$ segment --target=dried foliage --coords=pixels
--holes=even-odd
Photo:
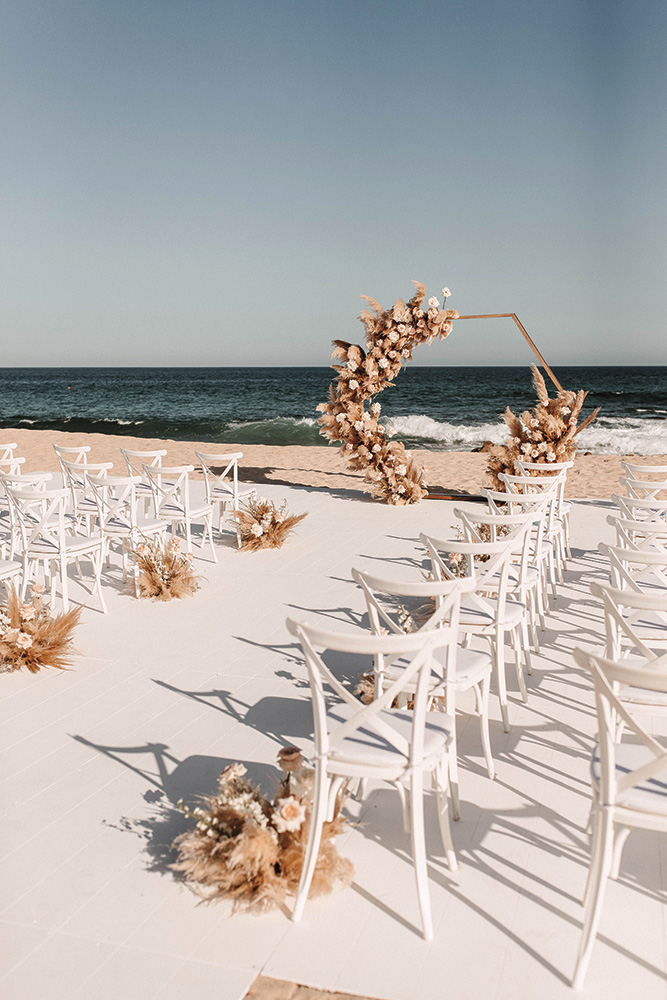
[[[372,494],[388,504],[401,505],[419,502],[427,493],[423,467],[419,469],[401,443],[389,441],[390,433],[380,422],[381,405],[375,401],[367,410],[364,404],[386,388],[392,386],[403,365],[409,361],[416,346],[448,337],[458,313],[454,310],[440,309],[438,298],[429,298],[427,311],[421,308],[427,291],[422,283],[414,281],[416,293],[407,304],[400,299],[387,311],[369,296],[363,296],[373,311],[364,310],[359,317],[366,330],[366,349],[340,340],[334,341],[333,358],[341,363],[332,365],[338,376],[330,386],[328,402],[318,405],[320,433],[329,440],[342,442],[341,453],[353,470],[366,470],[365,483]],[[443,289],[444,305],[450,289]]]
[[[37,672],[43,667],[66,669],[75,650],[72,644],[74,630],[79,622],[82,608],[76,608],[51,616],[48,605],[43,600],[43,585],[37,584],[31,588],[31,602],[22,603],[16,590],[9,591],[6,605],[0,609],[0,672],[11,672],[25,668],[31,672]]]
[[[289,515],[286,499],[278,509],[273,502],[265,498],[251,495],[246,502],[241,504],[240,509],[232,514],[238,522],[241,541],[240,550],[253,551],[263,548],[280,548],[296,525],[307,516],[307,514]]]
[[[204,901],[226,898],[232,901],[235,909],[262,911],[281,906],[288,894],[296,892],[300,880],[312,809],[313,770],[304,766],[299,748],[287,747],[280,752],[278,760],[285,776],[273,801],[266,798],[244,778],[247,769],[241,764],[231,764],[220,774],[218,795],[203,797],[201,806],[191,811],[180,800],[177,805],[197,822],[193,829],[181,835],[173,842],[179,857],[172,867],[183,874]],[[333,839],[345,829],[345,821],[341,814],[342,796],[338,796],[333,821],[325,823],[310,895],[315,896],[330,893],[337,884],[349,884],[353,875],[352,863],[338,855]]]
[[[598,409],[577,428],[577,423],[587,392],[561,390],[554,399],[549,397],[544,378],[534,363],[531,367],[538,402],[531,410],[527,410],[517,416],[508,407],[502,417],[509,428],[510,436],[506,445],[494,446],[490,451],[487,475],[494,489],[504,490],[504,485],[499,478],[499,473],[518,474],[517,460],[545,464],[572,461],[576,453],[575,436],[596,417]]]
[[[146,539],[129,550],[137,566],[136,591],[139,598],[148,598],[163,601],[191,596],[199,587],[199,578],[195,575],[192,562],[193,556],[191,552],[184,554],[180,551],[180,541],[172,536],[167,545],[156,539]]]

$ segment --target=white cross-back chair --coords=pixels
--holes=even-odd
[[[654,466],[637,465],[623,462],[622,465],[626,474],[625,478],[621,479],[621,483],[626,489],[629,496],[652,499],[667,499],[667,466],[658,465]]]
[[[222,454],[195,452],[201,465],[204,476],[206,501],[214,507],[218,506],[218,533],[222,535],[222,524],[224,513],[229,509],[234,512],[239,510],[239,501],[254,494],[255,490],[251,488],[239,490],[238,475],[238,462],[243,456],[242,452]],[[235,528],[238,547],[241,543],[240,526],[237,520]]]
[[[514,555],[508,571],[508,584],[510,595],[527,606],[533,649],[539,653],[539,640],[537,626],[538,615],[541,627],[545,627],[545,611],[543,603],[543,555],[542,550],[545,527],[545,516],[530,511],[513,514],[497,514],[482,510],[454,508],[453,515],[461,520],[464,539],[469,542],[499,541],[518,528],[529,525],[524,535],[521,551]],[[528,673],[532,672],[528,664]],[[494,585],[489,581],[490,588]]]
[[[68,490],[22,490],[8,487],[8,495],[13,506],[21,534],[23,562],[23,597],[31,579],[34,567],[41,563],[45,573],[50,579],[52,604],[55,598],[55,575],[52,564],[56,566],[60,577],[62,601],[64,610],[69,608],[67,567],[70,562],[75,562],[80,572],[80,558],[87,557],[91,560],[96,590],[102,611],[106,613],[106,606],[102,592],[100,579],[104,542],[102,536],[91,536],[85,537],[68,533],[68,520],[66,516]]]
[[[632,520],[653,520],[667,522],[667,499],[659,500],[645,497],[641,498],[630,495],[626,496],[613,494],[610,499],[617,505],[621,517]],[[619,483],[624,484],[622,478]]]
[[[552,544],[554,553],[553,568],[558,582],[562,583],[566,557],[570,555],[566,519],[562,512],[566,471],[557,474],[540,476],[500,474],[499,478],[503,483],[508,493],[543,495],[547,503],[547,519],[544,537]]]
[[[448,755],[454,722],[449,715],[428,711],[433,657],[456,642],[456,634],[448,627],[411,634],[375,636],[365,632],[332,633],[288,618],[286,627],[301,645],[308,671],[313,707],[315,750],[315,781],[312,818],[299,889],[291,919],[300,920],[306,902],[318,854],[323,824],[331,814],[336,795],[348,779],[372,779],[390,782],[399,790],[405,819],[409,820],[413,857],[423,935],[429,941],[433,935],[428,887],[423,810],[424,775],[429,773],[436,792],[441,835],[448,867],[454,871],[457,866],[449,822],[448,795]],[[382,655],[388,668],[399,660],[402,667],[396,679],[372,702],[365,706],[349,691],[329,665],[329,653],[346,654],[354,659],[353,673]],[[414,691],[413,710],[390,708],[405,689]],[[409,812],[406,816],[403,782],[409,782]],[[329,705],[324,685],[336,695],[336,701]]]
[[[544,521],[541,540],[541,562],[540,566],[541,588],[541,604],[545,612],[549,610],[550,605],[548,584],[551,583],[553,598],[557,596],[556,585],[558,575],[556,565],[555,545],[552,540],[553,530],[554,508],[548,497],[541,494],[517,494],[487,489],[482,489],[491,514],[533,514],[537,517],[544,517]]]
[[[63,461],[67,461],[79,464],[87,463],[89,454],[91,450],[91,446],[87,445],[73,446],[63,446],[54,444],[53,448],[59,463],[63,479],[63,485],[66,485],[65,472],[63,465]]]
[[[606,642],[605,655],[612,660],[626,659],[638,653],[640,658],[651,659],[659,652],[667,648],[667,592],[648,592],[637,589],[620,589],[610,585],[594,582],[590,584],[591,593],[602,601],[604,610]]]
[[[78,528],[84,526],[87,532],[91,531],[97,515],[97,505],[93,491],[89,483],[90,475],[103,476],[114,466],[111,462],[94,463],[82,462],[73,462],[61,457],[61,464],[64,476],[64,486],[69,490],[72,513]]]
[[[564,499],[567,473],[574,465],[574,461],[540,463],[517,460],[515,464],[521,475],[546,476],[558,476],[559,480],[558,499],[558,516],[563,520],[564,544],[567,557],[571,558],[569,526],[569,520],[572,504]]]
[[[153,468],[161,468],[162,460],[167,454],[167,449],[160,449],[152,451],[137,451],[120,448],[121,452],[127,467],[127,476],[137,476],[140,480],[136,488],[137,497],[144,503],[144,514],[147,513],[148,504],[152,499],[153,495],[150,483],[146,478],[143,467],[147,465]]]
[[[421,533],[420,540],[426,549],[431,563],[431,572],[436,580],[452,580],[460,577],[453,570],[452,556],[457,560],[465,559],[465,575],[473,579],[476,588],[472,593],[463,595],[458,626],[466,644],[475,636],[484,637],[491,647],[504,731],[509,732],[510,726],[508,713],[504,647],[506,635],[513,644],[516,674],[522,701],[528,701],[522,660],[527,659],[528,645],[526,621],[527,609],[525,604],[508,599],[510,565],[514,552],[521,551],[525,533],[530,528],[526,525],[501,541],[483,543],[436,539]]]
[[[143,465],[145,476],[151,487],[153,500],[155,519],[169,521],[173,533],[179,524],[183,526],[186,542],[186,551],[191,552],[192,524],[196,522],[202,522],[202,536],[200,548],[202,549],[207,538],[210,545],[213,561],[218,562],[212,535],[212,520],[213,508],[211,504],[206,502],[193,503],[191,499],[189,474],[194,471],[194,466],[190,465],[173,467],[157,467]]]
[[[660,520],[636,520],[609,515],[606,519],[607,523],[615,529],[617,545],[625,548],[648,549],[655,549],[664,551],[667,546],[667,523]]]
[[[12,559],[20,547],[20,531],[14,508],[7,493],[7,488],[11,486],[21,489],[45,489],[47,483],[51,481],[53,477],[50,472],[15,474],[0,472],[0,486],[6,506],[9,522],[9,558]]]
[[[18,446],[16,442],[11,443],[0,443],[0,461],[11,459],[14,457],[14,452]]]
[[[412,631],[424,632],[447,626],[458,632],[461,596],[474,590],[474,582],[470,577],[451,581],[400,581],[383,579],[353,568],[351,576],[364,592],[371,629],[375,635],[396,634]],[[488,775],[492,780],[495,775],[489,732],[489,692],[493,661],[488,652],[452,644],[433,657],[429,708],[443,708],[452,718],[456,718],[456,693],[473,689],[480,722],[481,742]],[[460,818],[456,730],[454,726],[449,759],[453,819]],[[383,657],[378,657],[374,665],[375,693],[381,694],[405,666],[399,663],[388,670]],[[407,598],[420,602],[414,612],[416,618],[411,616],[411,628],[405,627],[401,602]],[[406,700],[412,689],[405,688],[403,696]]]
[[[657,697],[667,700],[667,668],[650,663],[643,666],[632,666],[626,662],[618,663],[575,648],[574,656],[578,665],[589,672],[593,680],[598,724],[598,744],[593,753],[591,769],[592,781],[593,829],[590,870],[584,895],[584,917],[582,934],[573,981],[574,988],[582,989],[599,924],[607,878],[618,876],[623,846],[629,833],[636,828],[667,833],[667,743],[656,738],[641,725],[626,702],[620,699],[617,692],[628,688],[644,691],[646,702]],[[633,742],[617,742],[618,720],[623,723],[624,732],[633,737]]]
[[[616,588],[667,596],[667,549],[662,551],[655,549],[636,549],[599,543],[598,548],[602,555],[609,559],[610,584]]]
[[[160,535],[164,536],[168,527],[167,521],[146,518],[138,513],[138,502],[136,489],[141,481],[139,477],[97,476],[90,475],[88,479],[97,507],[99,529],[106,542],[107,556],[111,542],[119,542],[121,546],[123,580],[127,579],[128,552],[127,545],[137,545],[141,537],[151,538]],[[137,585],[138,567],[135,563],[135,591]]]

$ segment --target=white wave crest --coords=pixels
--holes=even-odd
[[[589,451],[595,454],[626,454],[651,455],[667,453],[667,421],[660,419],[614,418],[599,418],[577,436],[577,446],[580,451]]]
[[[489,440],[496,444],[502,443],[507,438],[507,429],[505,423],[495,422],[457,425],[444,421],[440,422],[426,415],[411,415],[388,418],[384,421],[387,427],[396,432],[397,436],[441,444],[444,450],[468,450],[472,447],[478,446]]]

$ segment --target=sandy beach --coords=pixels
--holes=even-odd
[[[17,442],[17,454],[26,458],[25,469],[57,471],[58,467],[52,445],[58,443],[69,446],[87,444],[91,447],[89,461],[111,461],[119,474],[126,472],[119,449],[140,450],[167,449],[163,465],[197,464],[195,451],[214,453],[244,452],[239,464],[241,481],[257,484],[308,486],[334,490],[362,490],[363,473],[348,471],[337,448],[329,447],[244,445],[150,439],[118,435],[71,433],[20,429],[7,429],[0,433],[1,440]],[[667,454],[648,456],[579,454],[567,480],[566,495],[571,498],[607,498],[617,491],[619,477],[623,475],[622,461],[651,465],[667,464]],[[414,459],[427,468],[426,478],[432,492],[459,492],[477,494],[485,484],[487,457],[484,453],[412,451]]]

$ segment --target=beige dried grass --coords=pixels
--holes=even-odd
[[[238,764],[229,765],[220,775],[218,795],[203,797],[200,806],[191,811],[179,801],[178,806],[196,821],[195,828],[181,835],[173,842],[179,857],[172,867],[183,874],[203,901],[209,902],[224,898],[231,901],[235,909],[263,911],[281,906],[287,895],[296,893],[301,875],[312,810],[313,771],[305,767],[297,750],[298,761],[280,762],[285,776],[272,803],[244,778],[245,768]],[[310,894],[314,896],[330,893],[337,884],[349,884],[353,875],[352,863],[338,855],[333,839],[344,830],[346,822],[340,812],[343,798],[339,796],[332,821],[325,823]]]
[[[137,566],[136,591],[138,597],[162,601],[166,601],[192,596],[200,586],[199,578],[194,572],[192,561],[192,553],[183,554],[180,550],[180,541],[173,536],[167,544],[154,539],[146,539],[135,546],[128,546],[129,551]]]
[[[254,551],[264,548],[280,548],[297,524],[305,518],[308,514],[289,515],[285,499],[280,508],[276,508],[275,503],[265,498],[250,496],[233,515],[238,523],[241,542],[240,551]]]
[[[370,296],[360,296],[369,303],[372,311],[363,310],[359,317],[366,330],[366,349],[340,340],[334,341],[333,358],[341,363],[331,365],[338,375],[329,388],[328,401],[318,405],[320,433],[329,440],[342,442],[341,453],[351,469],[365,471],[365,484],[370,493],[387,504],[404,505],[419,502],[427,493],[424,468],[419,468],[401,443],[389,441],[391,434],[379,421],[382,406],[376,401],[366,410],[365,403],[393,384],[395,378],[412,357],[412,351],[418,345],[446,338],[452,330],[452,321],[460,315],[454,310],[440,309],[436,297],[429,299],[427,310],[421,309],[427,289],[419,282],[413,281],[417,291],[407,305],[401,298],[387,311]]]
[[[73,646],[73,633],[80,620],[82,608],[76,608],[51,616],[48,605],[43,601],[41,584],[31,588],[31,602],[22,602],[15,588],[9,591],[6,604],[0,611],[0,672],[13,672],[24,668],[34,673],[45,667],[50,667],[62,670],[68,669],[72,654],[76,652]]]

